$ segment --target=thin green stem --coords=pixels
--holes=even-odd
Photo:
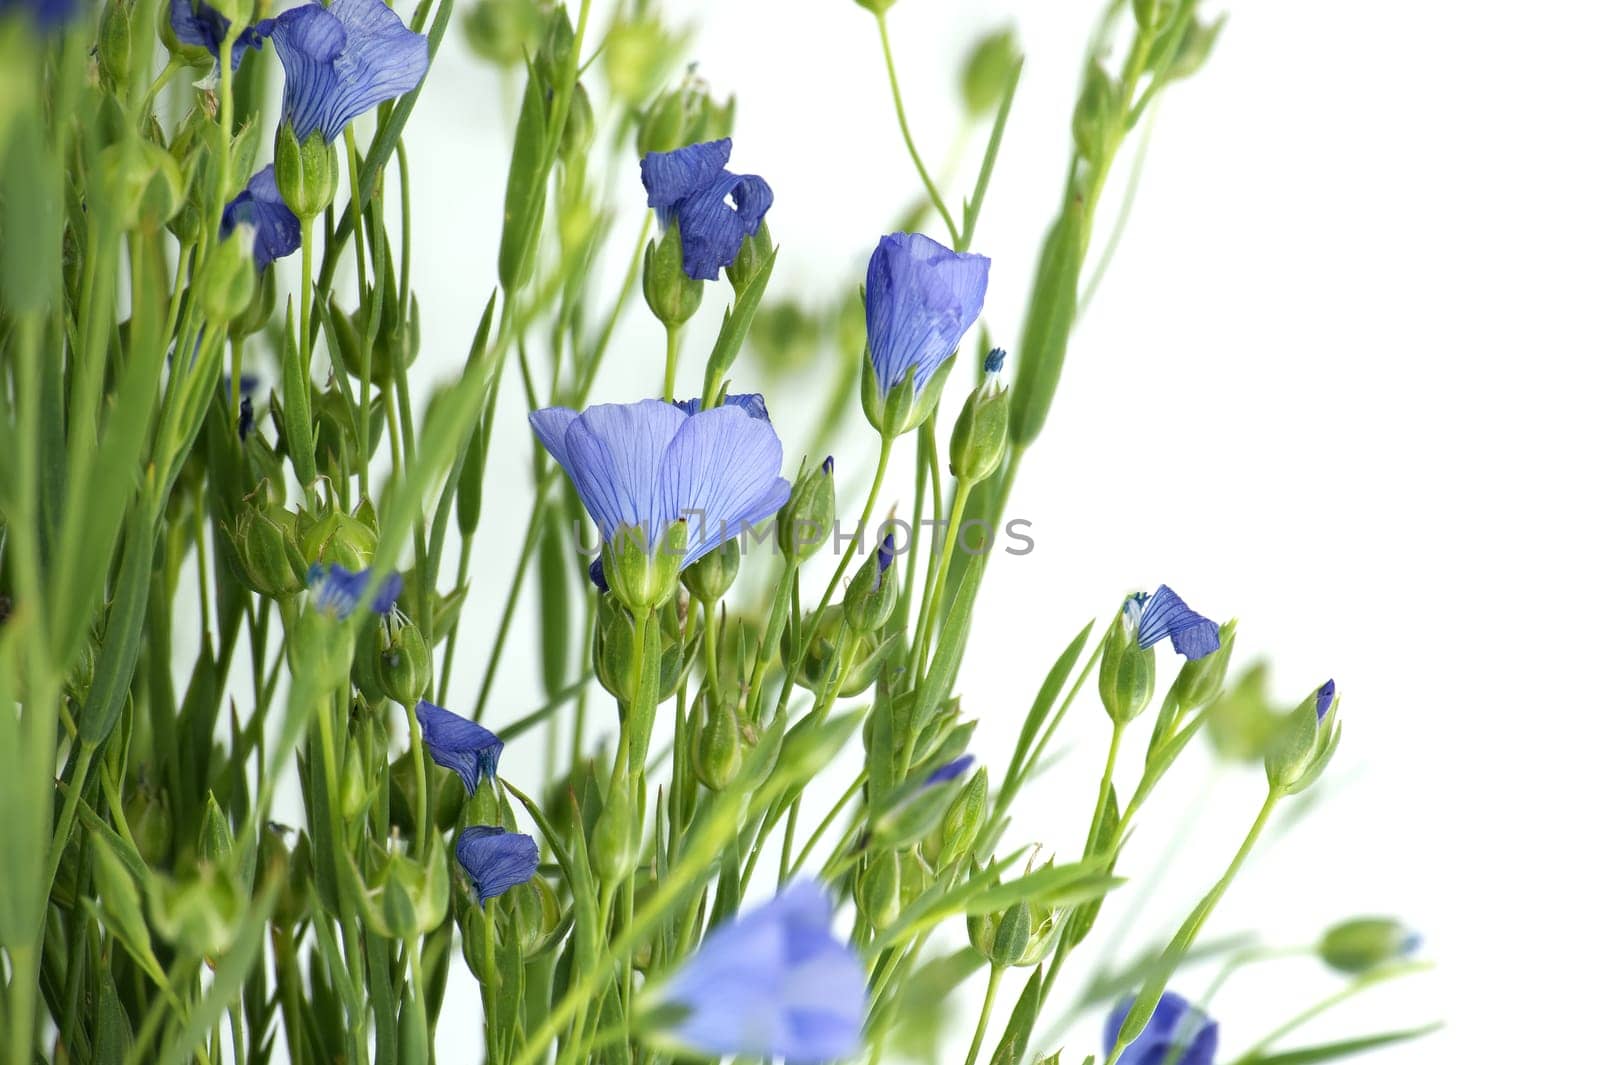
[[[959,243],[961,237],[958,229],[915,145],[909,126],[902,95],[892,55],[885,12],[878,12],[876,18],[880,41],[899,126],[905,145],[932,204],[941,217],[949,233],[952,244]]]
[[[485,1065],[492,1065],[500,1059],[497,1051],[498,1015],[498,970],[496,944],[495,911],[496,899],[491,897],[485,901],[483,913],[485,962],[484,997],[485,1003]]]
[[[1004,967],[992,964],[980,1013],[966,1059],[966,1065],[974,1065],[977,1060],[988,1024],[994,1002],[1004,971]]]
[[[951,511],[935,573],[925,594],[917,629],[916,652],[914,658],[919,684],[927,664],[927,657],[935,630],[935,620],[940,611],[942,595],[960,532],[961,522],[973,485],[970,481],[958,480],[953,498]]]
[[[676,368],[681,346],[681,326],[669,324],[665,327],[666,339],[666,352],[663,391],[663,398],[670,403],[674,398]]]

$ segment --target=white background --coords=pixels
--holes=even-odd
[[[1438,971],[1355,1002],[1304,1034],[1331,1038],[1445,1018],[1443,1035],[1372,1059],[1390,1062],[1540,1060],[1592,1044],[1594,841],[1593,527],[1597,240],[1594,50],[1600,12],[1591,2],[1355,0],[1333,5],[1238,0],[1209,68],[1165,98],[1130,226],[1104,286],[1074,337],[1058,402],[1019,482],[1011,512],[1034,522],[1038,550],[991,566],[961,687],[982,754],[996,764],[1046,667],[1083,619],[1108,615],[1128,590],[1169,582],[1205,613],[1241,618],[1237,662],[1267,654],[1285,702],[1333,675],[1344,694],[1345,742],[1316,812],[1264,848],[1215,916],[1214,931],[1257,928],[1275,945],[1305,942],[1331,921],[1360,912],[1398,913],[1423,933]],[[870,17],[847,0],[668,0],[668,17],[700,24],[694,56],[717,92],[738,92],[733,168],[765,175],[777,194],[769,222],[783,250],[771,291],[823,303],[858,277],[873,243],[915,192],[915,177],[898,138]],[[902,0],[890,19],[914,130],[933,164],[944,159],[960,124],[953,72],[974,33],[1010,20],[1030,59],[975,248],[993,257],[986,321],[998,344],[1014,345],[1039,239],[1059,197],[1068,108],[1092,4]],[[502,85],[451,35],[408,132],[418,189],[417,288],[426,295],[424,372],[452,374],[491,287],[509,133]],[[1149,808],[1124,869],[1150,874],[1201,798],[1206,804],[1131,942],[1161,941],[1233,852],[1263,788],[1256,772],[1197,769]],[[480,593],[457,675],[469,678],[486,653],[497,603],[521,538],[531,441],[509,390],[473,576]],[[1011,837],[1072,855],[1080,844],[1107,728],[1089,698],[1070,718],[1068,755],[1020,812]],[[1334,985],[1314,964],[1289,962],[1238,978],[1217,1000],[1225,1060]],[[659,327],[636,305],[595,398],[632,401],[659,372]],[[490,717],[503,722],[536,705],[527,621],[519,622]],[[463,1048],[477,1038],[475,988],[458,973],[444,1038]],[[874,444],[863,435],[835,443],[841,474],[859,479],[840,513],[854,514]],[[688,347],[686,374],[697,377],[725,289],[714,291]],[[539,740],[513,743],[502,768],[528,784]],[[824,387],[802,380],[768,396],[781,434],[794,392]],[[1098,1050],[1094,1023],[1072,1032],[1064,1061]],[[944,187],[953,204],[971,184],[970,165]],[[613,255],[603,290],[621,281]]]

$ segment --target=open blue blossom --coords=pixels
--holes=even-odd
[[[731,156],[731,139],[693,144],[667,153],[648,152],[641,162],[641,178],[647,192],[647,205],[655,209],[663,227],[678,222],[682,240],[684,271],[690,278],[712,280],[736,258],[746,237],[756,234],[773,201],[772,189],[760,176],[731,174],[726,168]]]
[[[739,407],[747,412],[751,417],[766,421],[771,421],[762,393],[730,394],[724,397],[723,404]],[[690,415],[699,414],[702,408],[702,401],[698,398],[683,400],[675,400],[673,405]]]
[[[318,132],[330,145],[351,120],[381,103],[416,89],[429,66],[427,37],[409,31],[399,16],[381,0],[335,0],[326,8],[314,1],[294,8],[277,18],[272,40],[285,72],[283,115],[301,142]]]
[[[456,858],[471,882],[480,907],[488,900],[532,879],[538,870],[540,854],[537,842],[527,835],[509,832],[502,828],[490,826],[469,826],[458,831],[455,849]]]
[[[961,755],[957,758],[934,769],[924,780],[923,787],[929,787],[939,783],[957,779],[967,771],[975,761],[975,756],[969,753]]]
[[[318,562],[309,567],[307,582],[313,593],[313,600],[318,610],[335,613],[340,618],[347,618],[366,591],[372,573],[370,569],[353,572],[336,563],[324,567]],[[394,608],[403,586],[400,574],[391,572],[380,584],[371,602],[371,610],[378,615],[386,614]]]
[[[1315,709],[1319,723],[1323,720],[1334,702],[1336,691],[1336,686],[1333,679],[1329,679],[1317,692],[1316,697]]]
[[[1194,611],[1168,586],[1162,584],[1153,595],[1138,593],[1125,601],[1124,610],[1128,623],[1137,630],[1139,648],[1147,649],[1170,636],[1174,650],[1190,659],[1203,658],[1220,648],[1219,625]]]
[[[913,376],[915,392],[920,392],[938,368],[954,354],[963,336],[977,319],[984,303],[990,262],[984,255],[954,252],[922,234],[895,233],[883,237],[871,257],[866,274],[865,303],[869,353],[880,392],[885,396],[909,374]]]
[[[1117,1065],[1213,1065],[1217,1051],[1218,1027],[1216,1022],[1175,992],[1168,991],[1162,995],[1150,1020],[1143,1031],[1123,1052]],[[1104,1036],[1105,1054],[1109,1057],[1117,1041],[1117,1037],[1133,1003],[1130,995],[1114,1009],[1107,1020]]]
[[[425,745],[435,763],[456,773],[463,783],[469,796],[474,794],[481,779],[494,779],[504,744],[493,732],[468,719],[464,718],[425,700],[417,702],[415,711]]]
[[[660,990],[659,999],[683,1014],[669,1029],[678,1040],[707,1055],[782,1058],[789,1065],[803,1065],[853,1057],[859,1050],[867,1000],[866,974],[858,955],[831,933],[832,904],[823,888],[812,880],[790,883],[773,900],[712,930],[697,950]]]
[[[239,224],[254,226],[253,252],[258,269],[265,269],[272,261],[286,256],[299,249],[301,242],[301,225],[299,219],[283,202],[277,186],[273,165],[269,164],[251,177],[245,189],[224,207],[221,217],[221,235],[225,240]]]
[[[642,530],[648,550],[660,547],[668,527],[681,518],[687,522],[689,541],[678,568],[687,566],[747,528],[773,515],[789,497],[790,484],[779,476],[783,449],[770,423],[734,403],[690,414],[669,403],[647,398],[633,404],[601,404],[580,412],[556,406],[530,413],[530,421],[539,440],[570,477],[584,506],[599,526],[604,542],[613,543],[622,529]]]
[[[204,48],[214,57],[220,59],[220,49],[232,24],[222,13],[202,0],[169,0],[169,17],[174,35],[180,43]],[[232,68],[237,69],[246,51],[251,48],[260,49],[273,32],[276,20],[269,18],[244,29],[232,47]]]

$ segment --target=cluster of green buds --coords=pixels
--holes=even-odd
[[[719,104],[711,98],[708,84],[691,69],[677,86],[663,91],[652,101],[641,117],[636,143],[637,152],[641,157],[652,152],[669,152],[688,145],[724,138],[732,132],[735,104],[733,96]]]
[[[1338,721],[1338,696],[1334,682],[1329,680],[1305,699],[1282,723],[1266,754],[1265,769],[1269,784],[1274,791],[1284,794],[1296,794],[1310,787],[1324,771],[1339,743],[1342,727]]]
[[[968,937],[970,945],[995,967],[1031,967],[1038,964],[1053,947],[1058,937],[1064,912],[1061,908],[1042,906],[1023,899],[996,913],[970,915],[968,919]]]
[[[632,687],[633,665],[634,614],[612,594],[599,596],[591,657],[596,676],[604,688],[624,705],[636,698]],[[683,673],[692,661],[700,638],[698,633],[686,643],[681,638],[677,604],[670,602],[656,609],[657,626],[662,635],[659,680],[656,689],[659,702],[673,696]]]
[[[618,5],[617,15],[608,30],[600,58],[604,75],[616,98],[632,109],[642,106],[653,88],[665,78],[685,45],[687,35],[669,30],[654,11],[637,9],[631,5]]]

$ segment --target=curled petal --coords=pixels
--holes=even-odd
[[[240,223],[255,226],[253,252],[258,268],[263,269],[273,261],[293,253],[301,246],[301,222],[283,202],[276,184],[273,165],[269,164],[251,178],[245,190],[225,206],[221,218],[221,235],[225,240]]]
[[[647,205],[652,208],[667,209],[715,181],[731,159],[732,142],[728,137],[719,140],[689,145],[670,152],[650,152],[640,161],[641,178],[647,192]]]
[[[527,835],[507,832],[504,828],[489,826],[470,826],[458,832],[455,850],[457,859],[472,883],[480,904],[532,879],[537,871],[540,855],[537,843]]]
[[[410,31],[396,14],[380,0],[335,0],[328,9],[315,2],[299,6],[278,17],[273,36],[285,72],[284,115],[301,141],[317,131],[331,143],[351,120],[379,104],[416,89],[428,69],[428,38]]]
[[[1144,650],[1170,636],[1175,651],[1190,659],[1205,657],[1220,647],[1219,627],[1216,623],[1194,611],[1168,586],[1163,585],[1141,605],[1138,624],[1138,646]]]
[[[415,710],[424,743],[435,763],[455,772],[462,781],[469,796],[474,795],[481,778],[493,779],[504,744],[493,732],[469,720],[424,700],[418,702]]]
[[[755,234],[773,201],[772,189],[762,178],[752,175],[736,175],[724,172],[712,183],[683,199],[675,209],[682,239],[684,271],[690,278],[714,281],[720,269],[730,264],[737,257],[745,238]]]
[[[723,405],[739,407],[752,417],[764,421],[771,421],[762,393],[735,394],[731,393],[724,397]],[[698,414],[702,408],[702,401],[698,398],[674,401],[674,405],[687,414],[692,415]]]

